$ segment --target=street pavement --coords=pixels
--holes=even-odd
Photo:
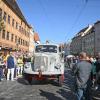
[[[34,81],[33,80],[32,85],[30,85],[22,78],[21,77],[14,81],[6,81],[5,79],[1,82],[0,83],[0,100],[76,100],[75,89],[75,81],[73,76],[71,70],[67,69],[65,71],[65,78],[64,83],[62,87],[59,87],[56,82],[44,81],[46,82],[42,81],[43,82],[38,81]]]
[[[94,100],[100,100],[100,85],[98,85],[98,89],[96,91],[95,88],[92,88],[91,90],[92,94],[91,92],[92,98]]]

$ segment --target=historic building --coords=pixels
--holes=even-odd
[[[32,54],[34,51],[34,44],[35,46],[34,37],[34,31],[32,27],[31,27],[30,31],[30,35],[29,44],[29,52]]]
[[[96,48],[94,50],[96,55],[99,51],[100,53],[100,21],[97,21],[94,25],[94,32],[95,44],[94,48]]]
[[[30,26],[27,22],[20,9],[16,1],[17,0],[0,0],[0,18],[2,17],[3,22],[4,20],[4,24],[5,28],[4,29],[0,31],[0,49],[3,50],[16,50],[29,51],[29,42],[30,38],[29,40],[30,36]]]
[[[76,54],[76,55],[80,53],[82,50],[82,37],[83,33],[87,30],[87,27],[83,29],[76,34],[72,39],[71,46],[70,44],[70,49],[72,54]]]
[[[94,34],[94,25],[89,25],[89,26],[82,36],[82,51],[86,52],[88,55],[94,55],[94,49],[95,43],[94,39],[95,41]]]
[[[94,48],[94,35],[93,28],[94,30],[93,25],[89,25],[89,26],[83,29],[78,33],[76,35],[72,40],[71,45],[71,53],[76,54],[78,54],[83,51],[88,53],[90,55],[94,54],[94,50],[93,52]]]
[[[73,54],[79,54],[77,53],[81,52],[81,47],[82,49],[81,44],[81,35],[77,35],[79,36],[75,36],[72,40],[70,47],[70,52]]]
[[[88,55],[95,56],[96,56],[99,51],[100,53],[100,21],[98,21],[92,25],[90,25],[87,27],[82,30],[84,31],[81,31],[78,33],[77,34],[72,40],[71,45],[71,53],[75,54],[79,54],[81,51],[85,51]]]
[[[70,55],[70,42],[66,42],[68,43],[64,43],[64,47],[65,55]]]
[[[38,33],[35,32],[31,26],[30,33],[29,46],[29,53],[33,55],[35,47],[35,45],[40,44],[40,39]]]
[[[40,38],[38,34],[39,33],[34,32],[34,41],[36,44],[40,44]]]

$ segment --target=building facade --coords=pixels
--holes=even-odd
[[[29,51],[29,43],[30,31],[30,27],[22,13],[16,1],[17,0],[1,0],[0,5],[0,18],[1,16],[4,22],[5,27],[6,28],[0,31],[0,44],[1,50],[16,50]]]
[[[34,51],[34,47],[35,43],[34,40],[34,31],[32,27],[31,27],[30,31],[30,35],[29,46],[29,52],[32,54]]]
[[[97,55],[98,52],[100,52],[100,21],[97,21],[94,25],[94,31],[95,43],[95,54]]]
[[[34,32],[34,41],[36,44],[40,44],[41,43],[40,40],[39,34],[36,32]]]
[[[68,43],[64,43],[64,47],[65,55],[70,55],[70,42]]]
[[[83,29],[78,33],[77,34],[72,40],[71,45],[71,50],[72,54],[76,54],[76,55],[83,51],[90,55],[94,55],[94,30],[93,32],[94,29],[92,25],[89,25],[89,26]]]
[[[71,51],[73,54],[77,54],[78,52],[78,54],[83,51],[87,53],[87,54],[92,56],[96,56],[99,51],[100,53],[100,21],[98,21],[92,25],[90,25],[86,28],[82,30],[84,30],[81,35],[78,35],[73,38],[71,44]],[[77,33],[78,34],[81,32]]]
[[[82,45],[82,37],[84,33],[87,29],[87,27],[83,29],[76,34],[75,37],[72,38],[72,41],[70,47],[71,53],[77,55],[78,54],[83,50]]]
[[[95,49],[94,45],[95,47],[95,43],[94,39],[95,41],[94,34],[94,27],[93,25],[90,29],[90,30],[87,31],[82,37],[82,51],[86,52],[88,55],[95,55],[94,52],[94,47]]]
[[[72,40],[70,47],[70,51],[71,53],[76,55],[80,53],[78,52],[81,52],[82,47],[81,46],[81,35],[77,35],[79,36],[75,36]]]

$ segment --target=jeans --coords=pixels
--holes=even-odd
[[[0,82],[3,76],[3,69],[4,68],[0,67]]]
[[[78,100],[84,100],[85,97],[85,100],[92,100],[91,97],[91,92],[90,94],[91,88],[91,82],[90,78],[87,82],[86,86],[83,88],[78,88],[77,91],[77,96]]]
[[[7,80],[11,79],[13,82],[14,78],[14,68],[9,69],[8,67],[7,79]],[[10,76],[11,74],[11,78]]]
[[[92,100],[91,97],[91,92],[92,82],[90,78],[87,83],[87,86],[85,90],[84,88],[84,92],[85,100]]]
[[[77,89],[77,98],[78,100],[82,100],[83,94],[83,89],[79,88],[81,89]]]
[[[22,75],[23,69],[23,65],[21,65],[17,67],[17,74],[20,75],[18,74]]]

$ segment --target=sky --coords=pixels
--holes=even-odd
[[[100,0],[17,0],[17,2],[20,8],[28,23],[33,26],[34,31],[38,33],[41,41],[43,43],[47,40],[49,40],[51,42],[58,43],[62,43],[69,42],[75,35],[76,34],[82,29],[86,27],[90,24],[92,24],[99,20],[100,20]]]

